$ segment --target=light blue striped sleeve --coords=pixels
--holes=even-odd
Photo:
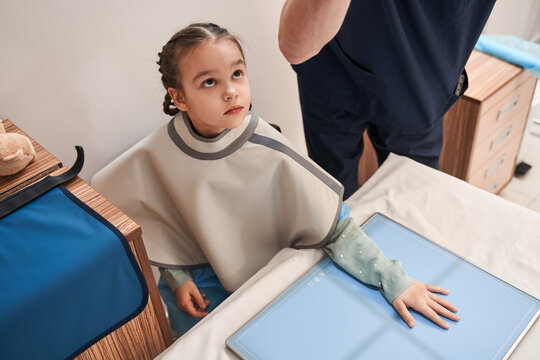
[[[180,286],[186,282],[193,279],[189,270],[172,269],[159,267],[159,271],[164,281],[169,287],[173,292]]]
[[[406,274],[403,269],[399,260],[390,260],[352,219],[349,218],[339,222],[333,234],[328,242],[323,248],[334,262],[354,277],[364,283],[377,287],[388,302],[391,304],[399,294],[412,284],[414,279]]]

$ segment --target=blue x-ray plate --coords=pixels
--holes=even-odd
[[[540,301],[431,242],[381,214],[375,214],[362,227],[389,258],[400,259],[406,272],[420,281],[440,286],[452,291],[446,298],[459,308],[460,322],[449,321],[451,328],[445,331],[418,313],[413,313],[416,323],[413,329],[408,328],[393,308],[375,288],[364,285],[339,268],[328,258],[324,259],[230,337],[225,344],[242,359],[274,360],[298,359],[323,360],[358,359],[501,359],[506,358],[539,315]]]

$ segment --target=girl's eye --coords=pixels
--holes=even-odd
[[[205,80],[202,84],[202,86],[208,88],[214,86],[216,83],[214,79],[209,79]]]
[[[233,74],[233,79],[239,79],[243,77],[243,72],[240,70],[236,70]]]

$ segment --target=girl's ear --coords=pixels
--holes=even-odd
[[[174,103],[177,108],[182,111],[187,111],[188,107],[186,103],[183,95],[181,90],[173,88],[168,88],[168,92]]]

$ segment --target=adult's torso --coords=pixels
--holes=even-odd
[[[425,129],[438,120],[457,98],[454,94],[459,77],[493,6],[494,0],[461,0],[443,1],[421,0],[352,0],[343,24],[336,37],[322,49],[320,53],[302,64],[294,66],[300,81],[329,101],[351,112],[383,126],[395,126],[400,123],[405,124],[408,131]]]

